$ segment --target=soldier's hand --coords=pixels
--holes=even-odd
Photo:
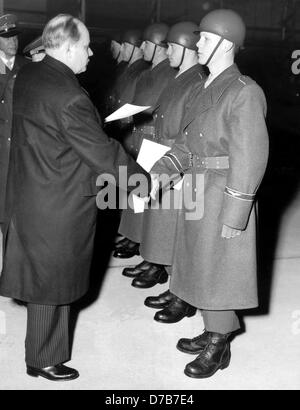
[[[241,235],[242,231],[240,230],[235,229],[230,227],[226,225],[223,225],[222,232],[222,238],[224,238],[229,239],[234,238]]]

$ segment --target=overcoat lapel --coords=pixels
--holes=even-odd
[[[197,94],[197,104],[193,104],[193,108],[186,117],[183,127],[184,130],[198,117],[218,103],[223,94],[226,90],[241,74],[236,65],[234,64],[222,73],[205,89],[203,84],[200,90]]]

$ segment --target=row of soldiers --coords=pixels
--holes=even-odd
[[[178,340],[177,348],[182,352],[200,355],[185,367],[185,375],[195,378],[205,378],[228,366],[230,361],[230,339],[241,327],[236,311],[257,307],[256,250],[256,193],[265,171],[268,155],[268,134],[265,123],[266,101],[261,88],[250,78],[242,75],[234,62],[235,56],[244,44],[246,28],[242,18],[232,10],[215,10],[204,17],[199,26],[192,22],[180,22],[170,28],[165,24],[152,24],[144,32],[128,31],[119,45],[116,40],[112,42],[115,57],[119,59],[117,79],[107,102],[108,114],[126,103],[152,107],[147,112],[128,119],[112,129],[113,134],[118,136],[129,153],[136,159],[144,138],[170,147],[168,153],[152,168],[152,173],[167,174],[174,179],[172,189],[162,189],[161,195],[142,213],[135,213],[130,207],[122,212],[119,233],[124,237],[115,246],[114,257],[128,259],[139,254],[144,259],[139,265],[123,269],[123,275],[133,279],[132,286],[143,289],[166,283],[170,277],[170,289],[159,295],[146,298],[145,306],[159,310],[153,318],[160,323],[176,323],[186,317],[192,317],[200,309],[204,323],[204,333],[195,338]],[[179,192],[174,186],[183,177],[183,182]],[[171,205],[168,209],[162,206],[163,202]]]

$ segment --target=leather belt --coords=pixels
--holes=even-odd
[[[190,153],[190,167],[193,168],[215,169],[228,169],[229,167],[229,157],[227,156],[211,157],[202,157],[196,154]]]

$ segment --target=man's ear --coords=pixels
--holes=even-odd
[[[65,46],[64,44],[65,48],[65,52],[67,56],[67,57],[71,57],[73,53],[73,47],[74,49],[73,45],[74,46],[70,41],[66,41]]]

